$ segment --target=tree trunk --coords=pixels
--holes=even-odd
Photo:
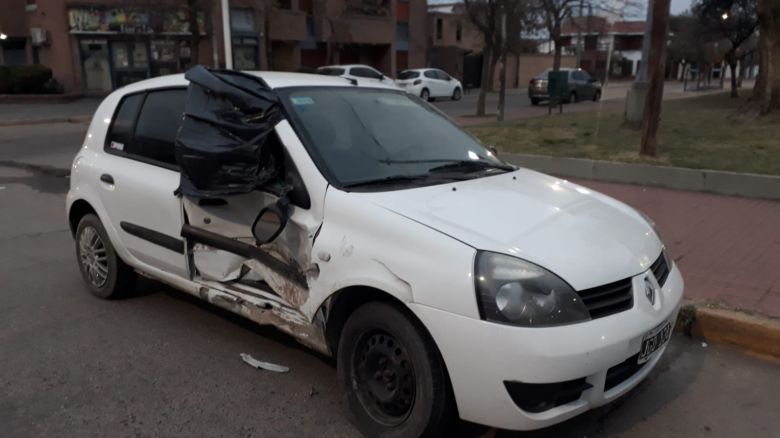
[[[560,70],[562,51],[561,45],[560,45],[559,41],[555,40],[554,43],[555,47],[554,50],[553,71],[557,71],[556,72]],[[578,65],[574,67],[579,67],[579,65]]]
[[[653,0],[652,20],[650,48],[648,59],[648,71],[649,85],[644,105],[644,115],[641,126],[641,138],[640,155],[655,157],[657,146],[657,136],[663,94],[664,78],[664,62],[663,58],[670,7],[670,0]]]
[[[735,61],[729,64],[731,73],[731,91],[730,96],[733,98],[738,98],[737,75],[737,64]]]
[[[488,91],[494,91],[495,89],[494,87],[495,69],[497,65],[499,57],[500,52],[495,52],[494,56],[491,56],[490,61],[488,79],[489,79],[488,86]]]
[[[750,109],[762,116],[774,111],[780,111],[780,3],[775,0],[758,0],[759,32],[759,73],[754,87],[752,96],[748,104]]]
[[[506,35],[506,13],[502,17],[502,41],[500,61],[499,92],[499,96],[497,114],[497,121],[503,121],[505,116],[505,104],[506,82],[506,69],[508,45]]]
[[[485,110],[486,102],[486,94],[489,84],[488,76],[490,72],[490,61],[492,57],[491,53],[492,51],[489,46],[486,46],[483,52],[481,80],[479,93],[477,103],[476,116],[484,116],[486,112]]]

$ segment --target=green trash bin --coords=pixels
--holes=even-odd
[[[564,102],[568,97],[568,72],[564,71],[557,71],[559,72],[550,71],[548,74],[548,94],[551,103],[556,104]]]

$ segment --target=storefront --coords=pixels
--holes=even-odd
[[[185,71],[192,63],[192,39],[189,16],[187,10],[149,10],[137,8],[79,7],[68,9],[69,31],[76,39],[83,81],[83,91],[87,93],[103,94],[124,85],[151,77]],[[198,14],[197,20],[200,36],[205,34],[204,15]]]

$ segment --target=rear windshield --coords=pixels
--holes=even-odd
[[[343,75],[346,71],[342,68],[333,68],[327,67],[329,68],[322,68],[318,69],[318,73],[323,75],[338,76]]]
[[[402,80],[409,79],[418,78],[419,76],[419,72],[415,71],[403,71],[398,75],[398,79]]]

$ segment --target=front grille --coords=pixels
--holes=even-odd
[[[586,382],[586,377],[562,382],[542,384],[535,384],[512,381],[505,381],[504,383],[508,393],[517,406],[521,409],[527,412],[536,413],[542,412],[580,399],[582,392],[593,387],[592,385]]]
[[[628,278],[616,282],[577,292],[589,312],[592,319],[603,317],[630,309],[633,305],[632,279]]]
[[[660,286],[663,286],[670,272],[670,268],[668,265],[666,256],[665,252],[662,251],[661,255],[658,258],[651,266],[650,270],[651,269]]]
[[[639,354],[637,353],[629,358],[625,361],[608,369],[605,384],[604,391],[607,391],[615,387],[628,379],[637,373],[645,364],[638,364],[637,362]]]

